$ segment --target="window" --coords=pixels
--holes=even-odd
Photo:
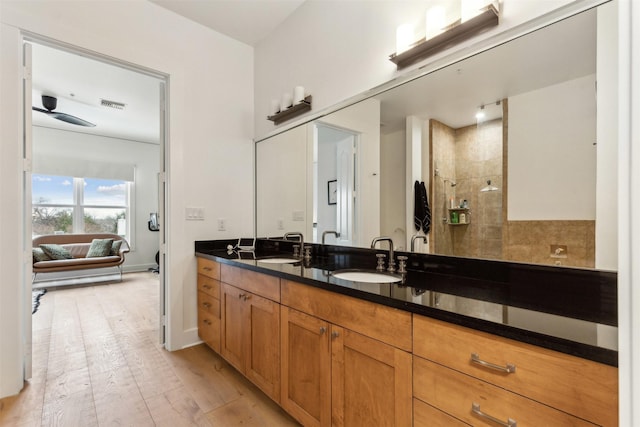
[[[32,174],[32,209],[33,235],[64,233],[112,233],[120,235],[130,240],[130,231],[127,219],[131,216],[129,203],[132,183],[127,181],[37,174]]]

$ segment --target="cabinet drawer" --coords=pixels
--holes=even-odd
[[[204,310],[208,312],[213,316],[219,319],[220,317],[220,300],[212,297],[204,292],[198,292],[198,310]]]
[[[414,398],[413,401],[413,427],[460,427],[469,426],[469,424],[465,423],[434,407]]]
[[[198,274],[200,274],[215,279],[220,280],[220,264],[211,260],[203,258],[197,258],[197,264]]]
[[[379,340],[406,351],[411,351],[412,347],[411,329],[412,325],[411,313],[382,305],[347,296],[282,279],[282,304],[341,326],[375,339]]]
[[[207,294],[217,299],[221,298],[220,297],[220,283],[218,280],[199,274],[197,280],[198,286],[198,290]]]
[[[414,354],[462,372],[601,425],[612,426],[617,425],[617,369],[613,367],[546,349],[420,316],[414,314]],[[510,365],[515,366],[515,372],[509,373],[482,365],[482,361],[503,367]],[[481,362],[472,361],[472,354],[477,355]]]
[[[475,378],[418,357],[414,356],[413,360],[414,384],[414,396],[419,399],[435,407],[468,424],[479,426],[494,426],[498,424],[489,420],[486,416],[490,416],[506,424],[509,419],[515,421],[518,427],[533,426],[595,426],[586,421]],[[477,410],[487,415],[483,416],[473,412],[473,405],[478,405]],[[552,388],[553,379],[547,378]]]
[[[221,277],[221,281],[251,292],[255,294],[280,303],[280,280],[276,277],[270,276],[252,271],[223,264],[220,269]]]
[[[220,351],[220,318],[215,316],[206,310],[198,309],[198,334],[202,340],[214,350],[219,353]]]

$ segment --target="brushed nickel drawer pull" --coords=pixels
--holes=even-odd
[[[331,334],[332,338],[334,338],[334,339],[338,337],[340,336],[338,335],[340,335],[338,331],[333,331]]]
[[[243,294],[242,299],[243,297],[243,301],[246,301],[251,298],[251,295],[249,295]]]
[[[212,322],[210,320],[206,319],[204,319],[203,322],[204,323],[210,326],[212,325]]]
[[[213,305],[211,303],[207,302],[203,302],[202,304],[205,308],[209,308]]]
[[[472,412],[480,417],[491,421],[501,426],[506,427],[517,427],[517,422],[510,418],[505,422],[494,417],[488,414],[482,412],[480,408],[480,404],[474,402],[472,405]]]
[[[238,297],[239,299],[243,299],[245,296],[245,294],[239,294]]]
[[[212,268],[208,267],[203,267],[203,270],[206,271],[212,271]]]
[[[322,335],[327,331],[327,328],[325,327],[320,327],[319,331],[321,336]]]
[[[212,286],[210,285],[203,285],[204,290],[205,289],[209,289],[208,290],[212,289]]]
[[[480,356],[476,353],[471,353],[471,360],[472,362],[491,369],[506,373],[515,373],[516,370],[516,366],[512,364],[508,364],[504,366],[497,365],[480,359]]]

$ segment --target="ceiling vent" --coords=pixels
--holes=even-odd
[[[112,108],[120,110],[123,110],[126,104],[118,102],[104,99],[101,99],[101,106]]]

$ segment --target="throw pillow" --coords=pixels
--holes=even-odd
[[[51,259],[41,248],[37,247],[36,248],[32,248],[33,260],[34,262],[45,261],[51,260]]]
[[[41,244],[40,247],[44,252],[48,256],[53,260],[60,259],[71,259],[73,258],[70,252],[66,249],[59,245],[55,244]]]
[[[120,256],[120,251],[122,243],[122,240],[114,240],[112,246],[110,255],[113,256]]]
[[[95,257],[100,257],[109,256],[111,252],[113,241],[113,239],[93,239],[90,247],[86,255],[86,258]]]

